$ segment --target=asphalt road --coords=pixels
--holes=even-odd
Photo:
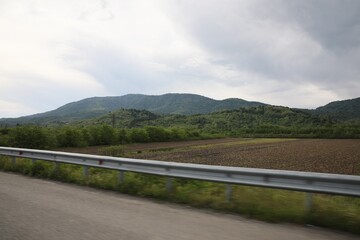
[[[283,239],[300,240],[317,239],[315,240],[359,239],[358,236],[317,228],[285,224],[272,224],[246,219],[236,216],[205,211],[177,205],[160,203],[128,196],[112,192],[26,177],[24,176],[0,172],[0,240],[50,240],[54,239],[79,240],[106,240],[114,239],[119,240],[165,239],[170,240],[182,239],[195,240],[226,240],[230,239],[243,240],[279,240]]]

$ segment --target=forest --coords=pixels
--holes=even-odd
[[[278,106],[264,106],[246,107],[230,110],[215,111],[210,113],[189,115],[173,114],[157,114],[146,110],[126,109],[120,109],[92,118],[76,121],[70,123],[54,122],[47,124],[27,124],[14,126],[0,125],[0,145],[5,146],[44,149],[51,149],[61,147],[78,147],[135,143],[177,141],[199,139],[231,137],[256,138],[347,138],[351,139],[360,138],[360,121],[357,117],[343,120],[328,114],[316,114],[311,111]]]
[[[341,138],[360,139],[360,98],[334,102],[314,110],[293,108],[263,104],[258,102],[250,102],[240,99],[229,99],[218,101],[197,95],[181,94],[167,94],[160,96],[130,95],[119,97],[91,98],[68,104],[49,112],[11,119],[0,119],[0,145],[4,146],[47,149],[52,149],[60,147],[78,147],[153,142],[178,141],[200,139],[232,137],[253,138]]]

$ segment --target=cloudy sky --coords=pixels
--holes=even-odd
[[[360,97],[360,1],[356,0],[207,0],[64,0],[60,1],[38,0],[0,0],[0,117],[14,117],[52,110],[66,103],[94,96],[113,96],[137,93],[156,95],[172,92],[201,94],[215,99],[236,98],[265,102],[270,104],[304,108],[315,108],[331,101]]]

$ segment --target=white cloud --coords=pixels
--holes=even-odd
[[[271,98],[261,94],[256,96],[260,100],[270,99],[272,104],[277,98],[276,89],[285,87],[296,94],[292,95],[297,107],[309,106],[300,99],[304,91],[298,86],[307,85],[314,85],[318,90],[324,89],[335,94],[327,94],[327,100],[332,101],[344,98],[358,97],[359,87],[353,90],[347,85],[358,85],[359,68],[353,65],[358,62],[360,55],[357,51],[360,42],[353,39],[359,39],[360,31],[354,27],[359,21],[359,3],[349,2],[343,5],[338,1],[320,1],[316,3],[300,1],[240,1],[226,0],[221,2],[213,1],[179,2],[178,6],[171,8],[175,19],[180,19],[176,22],[191,35],[205,51],[223,67],[230,65],[239,76],[238,80],[227,82],[226,78],[217,78],[225,84],[236,85],[256,81],[251,92],[270,92],[274,90]],[[322,92],[314,93],[312,107],[316,107],[323,103]],[[349,10],[350,14],[341,11],[342,8]],[[331,39],[324,38],[325,34],[331,35]],[[324,13],[320,8],[324,8],[330,12]],[[246,82],[244,72],[250,78]],[[283,105],[288,104],[289,101],[283,101]],[[266,83],[272,82],[271,87]],[[333,23],[330,28],[328,22]],[[338,97],[332,100],[333,95]],[[340,37],[335,33],[341,33]],[[321,14],[316,15],[320,10]]]
[[[72,45],[72,35],[74,32],[71,26],[71,21],[60,18],[55,13],[58,6],[49,10],[53,6],[46,6],[46,2],[40,9],[41,1],[13,1],[6,6],[7,12],[0,12],[0,28],[2,31],[2,36],[0,40],[0,63],[0,81],[1,87],[0,92],[4,109],[12,109],[2,111],[2,116],[7,117],[6,112],[12,116],[16,111],[20,114],[31,113],[25,109],[37,109],[41,111],[49,110],[71,101],[77,100],[82,97],[87,97],[95,95],[103,95],[107,93],[106,89],[95,79],[87,73],[75,68],[84,65],[85,61],[67,61],[68,56],[76,55],[76,50]],[[12,104],[11,101],[16,101],[16,104]],[[10,100],[8,107],[5,105]]]
[[[36,109],[34,109],[27,106],[21,103],[16,102],[6,101],[0,100],[0,116],[15,117],[32,114],[38,110]]]
[[[140,0],[125,1],[107,0],[73,0],[55,1],[33,0],[0,1],[0,27],[1,31],[0,46],[0,100],[4,109],[13,109],[0,111],[0,117],[13,116],[17,111],[19,115],[29,113],[28,109],[39,111],[50,110],[72,101],[91,96],[120,95],[130,93],[160,94],[168,92],[192,92],[219,99],[233,97],[295,107],[316,107],[331,101],[347,98],[358,97],[359,88],[360,32],[356,27],[359,20],[359,2],[340,4],[340,1],[319,1],[315,3],[299,1],[229,0],[222,1],[202,0],[192,2],[156,0],[152,1]],[[320,8],[325,10],[317,14]],[[326,25],[331,22],[331,28]]]

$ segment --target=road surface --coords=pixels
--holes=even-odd
[[[171,204],[160,203],[128,196],[112,192],[27,177],[8,173],[0,172],[0,240],[56,240],[60,239],[67,240],[109,240],[113,239],[120,240],[175,240],[179,239],[184,240],[228,240],[232,239],[241,240],[279,240],[283,239],[302,240],[317,239],[315,240],[358,239],[358,236],[323,229],[287,224],[271,224],[226,214],[222,214]]]

